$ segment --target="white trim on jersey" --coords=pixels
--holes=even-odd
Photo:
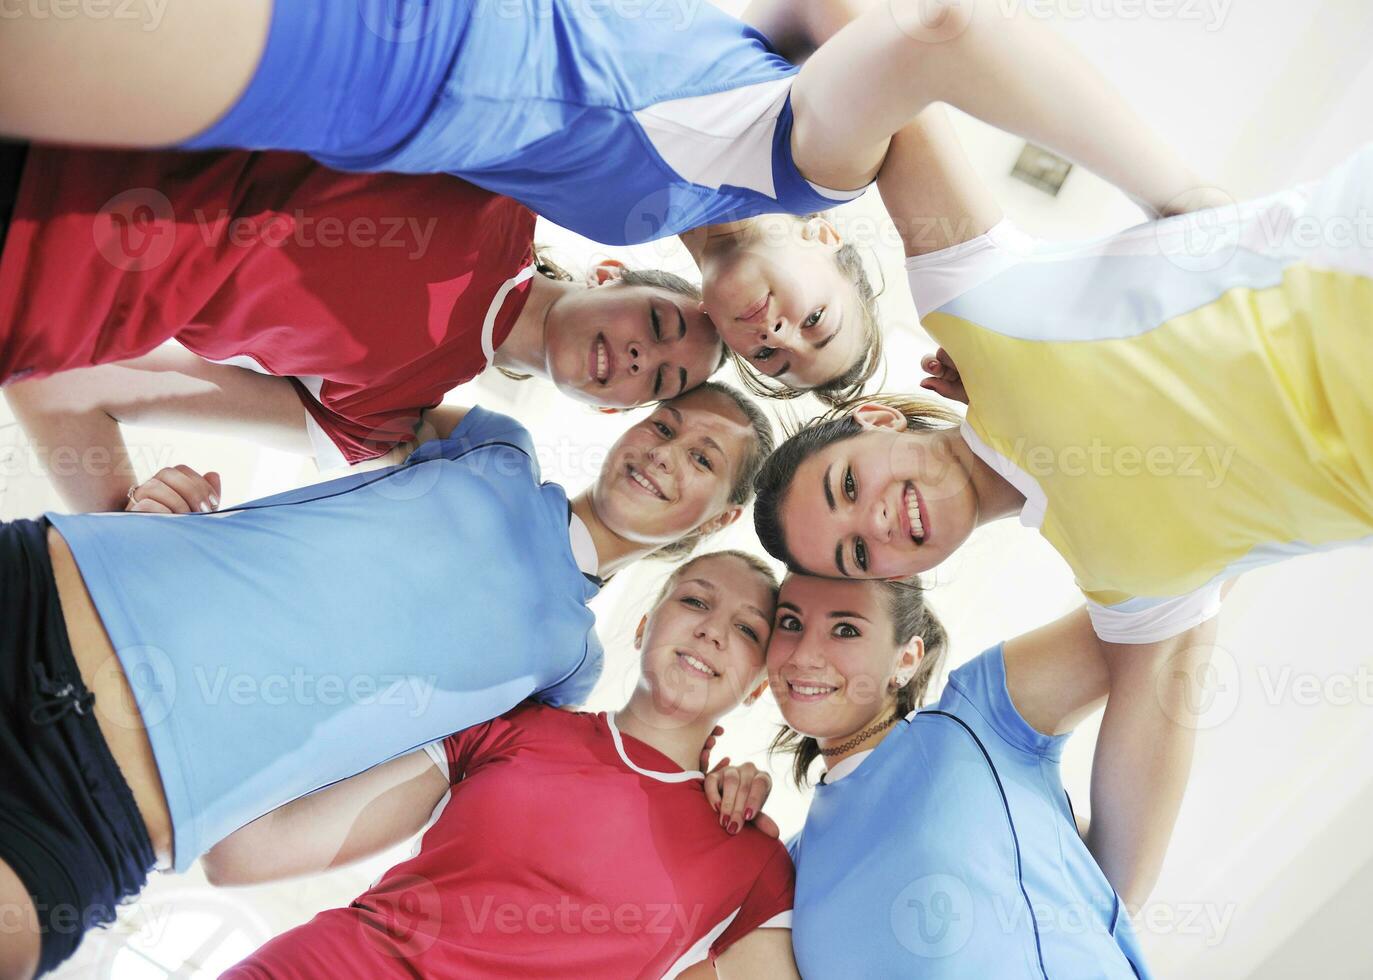
[[[1126,644],[1143,644],[1161,641],[1178,635],[1213,618],[1220,612],[1223,581],[1218,579],[1185,595],[1161,599],[1147,598],[1134,598],[1113,606],[1107,606],[1088,600],[1087,605],[1090,620],[1098,637],[1107,642]]]
[[[714,189],[727,185],[751,189],[770,198],[776,198],[773,170],[773,143],[777,120],[789,95],[794,75],[704,95],[659,102],[634,112],[642,130],[664,161],[681,177],[693,183]]]
[[[737,916],[742,907],[736,909],[693,944],[663,975],[662,980],[671,980],[688,968],[706,959],[711,947]]]
[[[966,420],[960,427],[960,433],[975,454],[1024,496],[1026,502],[1020,513],[1020,522],[1025,526],[1035,529],[1041,529],[1048,505],[1047,496],[1036,480],[1013,461],[986,444]]]
[[[641,775],[666,783],[678,783],[704,778],[704,774],[699,771],[661,772],[645,769],[635,764],[625,752],[621,735],[614,721],[613,713],[606,712],[606,720],[617,752],[626,766],[633,771]]]
[[[437,768],[444,774],[445,778],[451,780],[451,770],[444,746],[446,739],[441,739],[425,744],[422,748]]]
[[[917,316],[922,317],[941,308],[1006,269],[1016,265],[1035,252],[1042,243],[1022,231],[1009,219],[1004,219],[985,233],[967,241],[935,252],[908,257],[905,264],[911,293],[915,303]]]
[[[488,365],[493,362],[495,354],[493,338],[495,321],[507,297],[512,290],[529,279],[536,272],[535,267],[531,264],[503,283],[496,292],[484,318],[481,336],[481,346]]]

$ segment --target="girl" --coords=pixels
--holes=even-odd
[[[0,383],[148,355],[121,370],[95,370],[45,383],[12,384],[6,393],[38,442],[121,450],[116,419],[209,423],[230,419],[273,444],[313,451],[324,466],[372,459],[411,435],[421,412],[490,365],[547,377],[573,398],[601,406],[628,407],[675,396],[707,378],[721,362],[722,348],[690,284],[666,273],[629,272],[613,262],[595,268],[590,290],[533,256],[534,215],[521,205],[453,178],[336,173],[300,155],[248,153],[192,154],[103,152],[33,147],[8,247],[0,257]],[[129,488],[112,474],[107,481],[64,480],[79,509],[109,509]],[[152,349],[172,337],[195,355]]]
[[[1094,835],[1116,841],[1105,869],[1113,878],[1131,874],[1131,848],[1158,849],[1167,841],[1130,832],[1140,773],[1152,774],[1180,801],[1191,751],[1192,733],[1169,722],[1170,704],[1187,695],[1165,663],[1175,652],[1195,645],[1194,630],[1217,612],[1222,584],[1249,568],[1293,555],[1371,539],[1373,535],[1373,419],[1364,390],[1373,370],[1373,351],[1364,328],[1373,309],[1373,251],[1357,232],[1373,201],[1373,151],[1365,150],[1325,180],[1248,204],[1136,228],[1087,245],[1052,247],[1031,241],[1003,222],[965,243],[926,256],[915,237],[907,242],[912,288],[930,331],[960,373],[928,382],[938,389],[961,381],[971,404],[965,421],[904,398],[868,402],[797,435],[774,456],[759,480],[758,530],[772,553],[814,573],[852,577],[897,577],[936,566],[980,524],[1014,513],[1042,532],[1072,567],[1109,656],[1113,693],[1098,746]],[[940,180],[938,171],[892,206],[942,193],[955,216],[987,209],[973,187]],[[951,152],[944,126],[930,126],[910,160],[946,159]]]
[[[131,19],[18,17],[0,39],[0,130],[36,138],[101,143],[299,149],[338,169],[449,172],[518,200],[557,223],[606,244],[639,242],[715,225],[685,240],[707,274],[707,307],[731,348],[772,379],[765,387],[852,389],[873,372],[878,358],[870,288],[859,282],[859,264],[830,227],[794,222],[781,230],[731,223],[763,213],[812,214],[858,196],[885,165],[892,135],[933,101],[945,102],[1058,150],[1116,183],[1144,204],[1160,211],[1200,183],[1165,150],[1113,92],[1054,34],[993,0],[894,0],[878,5],[840,0],[800,5],[763,0],[745,16],[793,51],[824,44],[800,69],[772,51],[763,33],[704,4],[675,19],[667,6],[586,8],[577,3],[396,5],[389,0],[363,0],[344,9],[288,0],[250,0],[218,11],[178,4],[150,32]],[[39,91],[26,81],[38,77],[64,80]]]
[[[764,691],[764,659],[776,596],[776,579],[759,559],[739,552],[721,552],[693,559],[673,572],[634,636],[641,655],[641,678],[625,706],[615,713],[569,713],[530,700],[493,719],[277,809],[227,837],[205,856],[206,873],[217,884],[244,884],[325,870],[392,845],[426,828],[415,856],[393,868],[346,908],[331,909],[269,943],[225,976],[235,978],[445,976],[484,977],[673,977],[708,956],[720,977],[797,977],[791,955],[792,865],[781,843],[752,828],[731,835],[706,800],[696,762],[718,718]]]
[[[1110,884],[1079,833],[1071,803],[1060,782],[1058,762],[1069,731],[1106,699],[1109,673],[1084,611],[986,651],[952,673],[939,702],[918,712],[948,642],[917,584],[907,581],[845,582],[793,575],[784,582],[767,657],[769,680],[787,725],[774,744],[794,753],[796,783],[804,785],[817,758],[825,767],[802,830],[790,845],[797,871],[793,946],[802,975],[822,977],[890,976],[1031,978],[1066,977],[1148,977],[1126,909],[1147,896],[1143,880]],[[1167,817],[1154,808],[1145,819]]]
[[[727,387],[711,385],[660,406],[616,441],[594,486],[570,501],[558,485],[540,482],[531,435],[514,421],[484,410],[436,410],[438,437],[415,450],[403,464],[282,494],[226,512],[173,518],[140,514],[58,515],[3,525],[5,712],[0,864],[4,904],[30,913],[29,926],[0,940],[5,976],[51,968],[70,954],[87,926],[108,920],[118,899],[136,893],[154,864],[183,870],[216,841],[269,809],[462,727],[495,717],[535,692],[552,704],[576,703],[591,689],[601,666],[588,603],[604,577],[651,552],[677,554],[737,518],[772,432],[754,405]]]

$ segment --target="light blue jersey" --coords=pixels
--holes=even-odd
[[[529,433],[513,419],[474,407],[450,438],[424,444],[401,466],[346,477],[253,502],[221,514],[176,516],[135,514],[47,515],[69,544],[139,705],[161,776],[173,824],[176,869],[184,870],[206,849],[245,823],[297,797],[439,738],[498,716],[532,694],[553,704],[580,703],[595,684],[603,662],[587,602],[599,590],[578,570],[568,538],[568,500],[559,485],[541,483]]]
[[[952,673],[941,701],[904,721],[854,770],[832,784],[818,784],[803,830],[790,845],[798,873],[793,932],[797,962],[804,977],[825,980],[918,977],[924,980],[1015,980],[1020,977],[1059,980],[1148,977],[1131,924],[1123,906],[1079,836],[1058,773],[1064,736],[1050,737],[1036,732],[1017,714],[1006,688],[1002,648],[998,645]]]
[[[791,152],[791,85],[798,69],[773,51],[762,34],[706,3],[651,0],[641,3],[592,3],[585,0],[453,0],[441,4],[386,0],[358,0],[345,4],[276,0],[267,47],[249,88],[227,115],[186,146],[302,150],[334,169],[451,174],[519,201],[553,222],[607,245],[644,242],[705,225],[765,213],[809,214],[853,199],[862,189],[837,191],[811,184],[800,174]]]

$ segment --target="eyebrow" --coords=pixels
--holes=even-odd
[[[787,609],[799,613],[803,611],[796,605],[788,601],[782,601],[778,603],[778,610]]]
[[[831,489],[830,476],[834,464],[830,464],[823,475],[822,480],[823,491],[828,505],[828,509],[832,512],[836,512],[836,504],[834,496]]]
[[[782,368],[770,376],[774,379],[776,379],[789,372],[791,368],[791,363],[788,361],[783,364]]]
[[[686,336],[687,327],[684,315],[680,307],[674,305],[679,319],[679,331],[678,338],[679,340]]]
[[[846,569],[843,556],[843,542],[841,541],[836,545],[835,552],[835,563],[841,575],[845,577],[850,577]]]
[[[712,592],[719,592],[714,583],[706,579],[700,578],[694,578],[683,581],[681,584],[696,584]]]
[[[664,404],[662,407],[672,415],[678,424],[681,424],[683,419],[682,413],[677,409],[669,404]]]
[[[680,387],[677,395],[680,395],[686,391],[688,387],[688,374],[685,368],[678,367]]]
[[[872,622],[869,618],[859,613],[851,611],[834,611],[827,614],[830,619],[851,618],[855,618],[863,620],[866,622]]]

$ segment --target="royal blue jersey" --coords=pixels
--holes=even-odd
[[[833,192],[803,178],[792,159],[790,89],[798,69],[773,51],[762,34],[704,2],[687,7],[675,0],[596,4],[575,0],[474,0],[437,4],[368,0],[339,5],[277,0],[265,55],[248,89],[234,109],[188,147],[234,146],[304,150],[335,169],[452,174],[517,200],[558,224],[608,245],[644,242],[704,225],[770,212],[809,214],[855,198],[862,190]]]

